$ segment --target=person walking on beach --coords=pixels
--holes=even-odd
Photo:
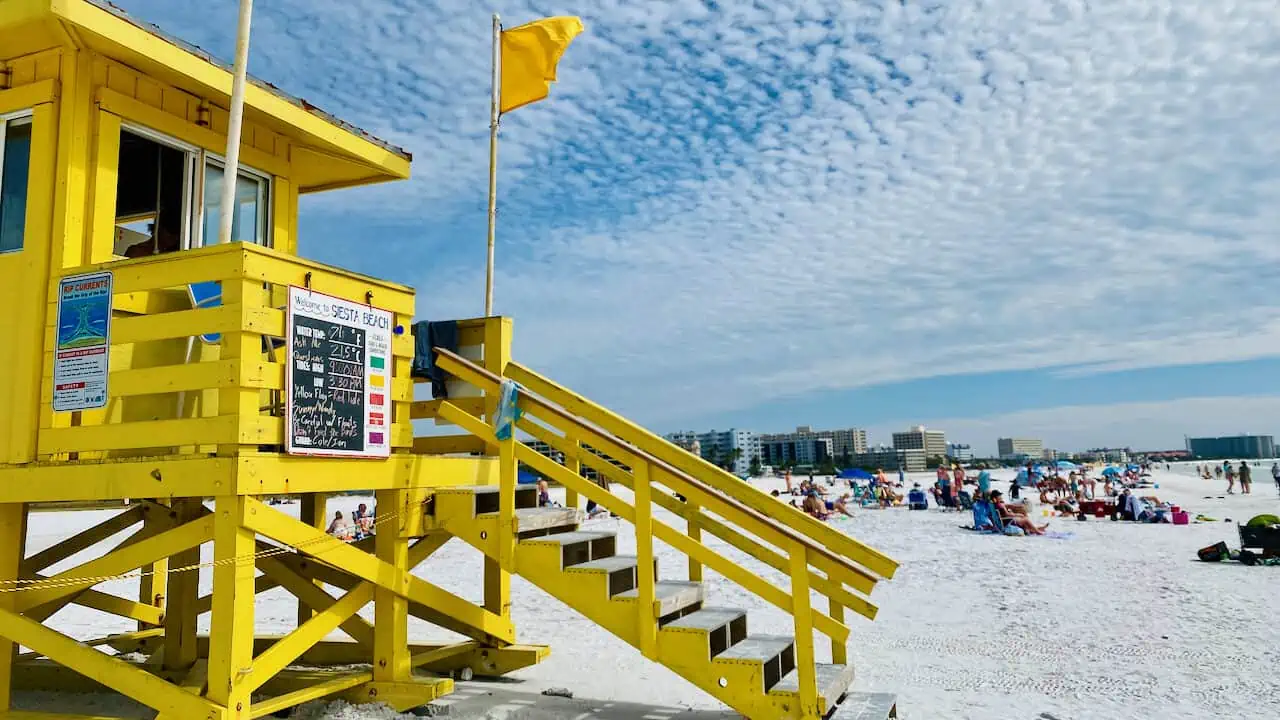
[[[1274,463],[1271,469],[1271,473],[1277,487],[1277,491],[1280,492],[1280,463]]]
[[[1227,493],[1230,494],[1234,494],[1235,481],[1236,471],[1229,461],[1224,461],[1223,470],[1228,484]]]
[[[1220,465],[1214,465],[1214,474],[1217,480],[1221,480],[1223,476],[1223,467]]]
[[[1241,461],[1239,472],[1240,485],[1242,494],[1251,494],[1251,469],[1245,461]]]

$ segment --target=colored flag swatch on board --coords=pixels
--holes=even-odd
[[[572,16],[545,18],[501,32],[501,64],[500,111],[504,113],[546,98],[549,93],[550,83],[556,81],[556,69],[562,54],[575,37],[585,29],[580,18]]]

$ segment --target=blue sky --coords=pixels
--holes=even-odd
[[[516,358],[660,431],[730,425],[773,431],[800,424],[869,427],[873,442],[920,421],[989,452],[1000,435],[1031,435],[1064,449],[1105,444],[1178,448],[1184,434],[1280,431],[1280,292],[1270,281],[1280,263],[1280,188],[1280,19],[1273,0],[1202,4],[1164,0],[867,0],[495,2],[394,0],[258,0],[250,71],[415,153],[412,181],[311,197],[302,202],[302,250],[309,257],[413,284],[424,319],[476,316],[483,308],[489,9],[501,12],[508,27],[551,14],[582,14],[588,30],[566,54],[552,98],[503,119],[496,309],[516,319]],[[116,0],[127,10],[226,58],[234,45],[235,4]]]

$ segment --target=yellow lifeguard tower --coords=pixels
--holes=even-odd
[[[298,195],[408,177],[409,155],[262,83],[247,88],[232,244],[215,244],[232,73],[200,52],[96,0],[0,0],[0,364],[7,378],[0,386],[0,719],[75,717],[12,709],[12,690],[116,691],[154,709],[166,720],[256,718],[325,696],[413,709],[453,690],[452,674],[501,675],[543,660],[549,648],[518,644],[509,608],[509,577],[515,572],[749,718],[798,718],[887,716],[893,701],[850,692],[847,611],[873,619],[877,609],[865,598],[895,562],[511,360],[511,320],[493,316],[414,331],[414,290],[298,257]],[[453,537],[484,553],[484,600],[477,606],[411,571]],[[785,613],[792,627],[786,637],[752,635],[745,610],[704,606],[704,569]],[[72,512],[74,506],[119,507],[112,517],[38,552],[26,553],[29,512]],[[373,538],[348,543],[325,533],[327,493],[376,492]],[[54,614],[72,604],[135,621],[137,631],[86,639],[59,632]],[[298,597],[297,626],[282,637],[255,635],[255,594],[279,587]],[[583,496],[610,510],[635,531],[636,556],[617,555],[614,533],[579,530]],[[542,507],[516,477],[521,464],[567,488],[568,508]],[[467,640],[433,646],[409,642],[410,615],[458,633]],[[687,557],[687,567],[657,568],[655,542]],[[416,437],[412,419],[453,427],[452,434]],[[271,504],[272,496],[301,497],[298,519]],[[137,596],[112,595],[103,584],[136,579]],[[52,568],[87,550],[92,559],[53,573]],[[196,630],[203,613],[211,613],[209,634]],[[211,593],[201,594],[201,570],[211,577]],[[375,623],[356,613],[372,603]]]

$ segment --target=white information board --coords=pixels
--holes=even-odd
[[[108,377],[113,278],[109,271],[61,278],[59,282],[56,344],[53,373],[53,410],[58,411],[75,411],[101,408],[107,405],[107,383]]]
[[[298,287],[290,287],[287,315],[287,376],[286,449],[289,454],[358,457],[386,457],[390,454],[392,313]]]

